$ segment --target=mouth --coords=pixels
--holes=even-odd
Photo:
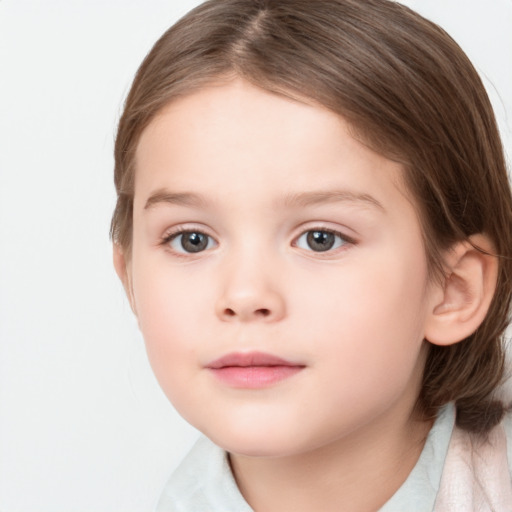
[[[258,352],[251,352],[249,353],[235,353],[229,354],[211,362],[205,366],[214,376],[228,386],[236,388],[255,389],[268,387],[278,383],[295,375],[305,368],[305,365],[283,359],[270,354]]]

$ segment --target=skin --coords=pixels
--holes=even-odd
[[[171,402],[188,421],[229,452],[234,475],[245,498],[256,511],[344,510],[375,511],[399,488],[417,461],[430,425],[414,412],[428,345],[423,341],[445,291],[429,280],[421,230],[415,207],[402,184],[400,165],[375,153],[355,139],[343,119],[320,107],[274,95],[239,80],[202,89],[165,107],[144,131],[137,149],[132,254],[124,261],[120,252],[117,265],[142,331],[155,375]],[[301,366],[300,372],[276,383],[254,389],[234,387],[217,378],[207,365],[225,354],[253,352],[269,353]],[[308,245],[306,235],[313,230],[335,232],[335,248],[320,253]],[[206,250],[187,253],[177,230],[207,234]]]

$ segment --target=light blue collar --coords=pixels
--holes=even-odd
[[[167,483],[163,490],[155,512],[253,512],[241,495],[231,471],[226,453],[206,438],[201,437]],[[428,436],[419,460],[405,482],[390,500],[378,512],[432,512],[440,484],[444,464],[455,420],[455,407],[450,404],[441,410]]]

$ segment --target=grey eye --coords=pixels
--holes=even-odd
[[[214,242],[211,237],[203,233],[195,231],[188,231],[179,233],[173,236],[169,244],[174,251],[182,253],[196,253],[201,252],[214,246]]]
[[[305,232],[298,238],[296,243],[297,247],[316,252],[325,252],[340,247],[346,243],[346,240],[338,233],[327,230],[311,230]]]

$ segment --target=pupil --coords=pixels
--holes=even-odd
[[[307,242],[311,249],[319,252],[326,251],[332,248],[334,244],[335,240],[334,234],[324,231],[310,231],[307,236]]]
[[[207,236],[200,233],[189,233],[183,235],[181,240],[181,244],[184,250],[188,252],[199,252],[203,250],[207,247],[208,241]]]

